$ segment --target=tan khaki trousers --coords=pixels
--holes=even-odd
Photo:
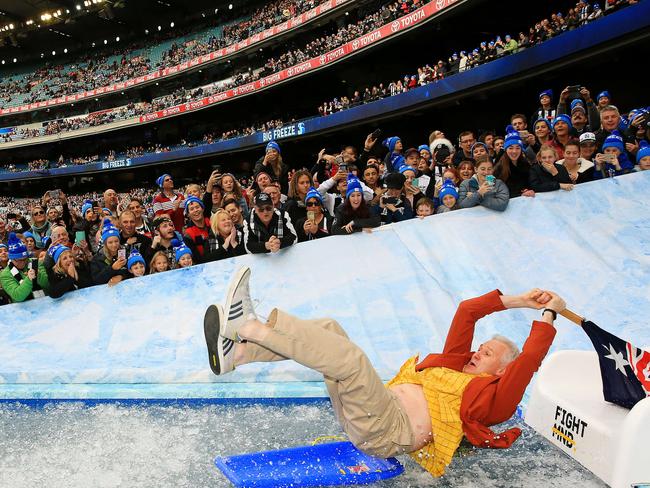
[[[365,354],[358,346],[351,342],[343,329],[334,319],[301,320],[275,308],[268,319],[269,333],[263,341],[247,343],[244,354],[245,362],[267,362],[291,359],[322,374],[337,418],[343,429],[357,448],[373,456],[385,458],[411,451],[415,439],[408,419],[395,395],[386,388]]]

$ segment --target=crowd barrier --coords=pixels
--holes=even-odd
[[[4,108],[0,108],[0,116],[31,111],[84,100],[93,97],[97,97],[143,85],[193,69],[199,68],[220,60],[228,59],[241,52],[257,46],[271,38],[289,32],[298,28],[338,9],[345,4],[349,4],[351,0],[327,0],[314,8],[282,23],[269,28],[237,43],[228,46],[171,67],[160,69],[138,77],[102,87],[44,101]]]
[[[536,287],[548,288],[565,297],[570,309],[589,317],[610,332],[639,345],[650,344],[648,291],[650,280],[650,223],[645,200],[634,196],[650,193],[650,171],[583,184],[571,192],[555,192],[513,200],[504,214],[477,208],[382,227],[374,232],[332,237],[298,244],[275,255],[250,255],[126,281],[114,287],[99,286],[72,292],[57,300],[46,298],[0,307],[0,400],[90,399],[273,398],[326,396],[318,375],[292,362],[249,365],[221,378],[211,374],[203,336],[203,316],[207,305],[222,301],[231,275],[244,264],[252,268],[252,297],[262,318],[276,306],[298,316],[308,318],[333,316],[369,356],[383,379],[390,379],[409,356],[441,350],[453,315],[460,301],[499,288],[505,293],[518,293]],[[522,345],[538,312],[520,309],[495,314],[482,320],[477,328],[475,345],[500,332]],[[587,336],[576,326],[559,317],[553,349],[593,349]]]
[[[8,181],[111,170],[170,162],[229,153],[249,149],[266,144],[270,139],[283,140],[303,137],[400,112],[425,104],[434,103],[440,99],[515,76],[537,76],[539,68],[584,51],[598,47],[636,32],[650,33],[650,2],[642,2],[627,8],[516,54],[499,59],[432,84],[423,86],[402,94],[359,106],[324,117],[316,117],[287,125],[279,129],[192,147],[183,147],[164,153],[150,153],[134,158],[124,158],[114,161],[36,171],[0,174],[0,181]]]

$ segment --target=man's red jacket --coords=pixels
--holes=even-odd
[[[488,427],[506,421],[514,414],[527,386],[549,350],[556,332],[552,325],[541,321],[533,321],[532,328],[519,356],[506,367],[505,373],[501,376],[479,376],[470,381],[462,396],[460,414],[465,435],[472,444],[478,447],[501,448],[510,447],[522,432],[519,428],[513,428],[497,435]],[[418,371],[431,367],[444,367],[459,371],[469,362],[472,356],[471,348],[476,321],[487,315],[505,309],[500,298],[501,291],[495,290],[482,296],[461,302],[454,316],[442,354],[430,354],[415,367]]]

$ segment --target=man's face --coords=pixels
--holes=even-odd
[[[174,236],[174,229],[175,231],[174,225],[172,221],[165,221],[159,225],[159,233],[162,238],[167,239],[172,239]]]
[[[62,226],[57,226],[52,230],[51,234],[51,238],[52,244],[62,244],[68,246],[69,244],[69,237],[66,229]]]
[[[364,180],[368,186],[373,186],[377,183],[378,179],[378,174],[376,169],[371,167],[366,169],[364,172]]]
[[[620,116],[617,111],[613,110],[607,110],[602,112],[601,113],[601,123],[603,127],[606,131],[610,132],[616,129],[620,122]]]
[[[174,187],[174,183],[172,178],[170,177],[172,176],[166,176],[163,181],[163,190],[171,191]]]
[[[526,130],[527,124],[525,120],[519,117],[513,119],[511,123],[514,129],[518,131],[521,131]]]
[[[223,198],[223,194],[222,190],[218,187],[214,187],[212,192],[211,194],[213,206],[215,206],[219,207],[221,204]]]
[[[45,222],[46,218],[45,212],[43,208],[39,207],[35,207],[32,211],[31,215],[32,217],[33,222],[37,225],[41,225]]]
[[[128,208],[130,211],[134,213],[136,218],[138,218],[142,215],[143,209],[139,202],[135,201],[133,201],[129,203]]]
[[[241,220],[241,209],[236,205],[232,203],[229,203],[225,208],[225,209],[228,213],[233,223],[236,224],[240,222]]]
[[[465,135],[461,137],[460,141],[460,145],[463,150],[466,154],[470,153],[471,146],[475,143],[475,139],[473,135],[469,134],[471,135]]]
[[[562,121],[559,121],[555,123],[554,128],[555,134],[558,136],[563,136],[567,135],[569,131],[569,125]]]
[[[414,152],[411,152],[406,159],[406,164],[414,168],[417,168],[418,163],[419,159],[419,154]]]
[[[584,126],[587,122],[587,118],[583,110],[574,110],[572,113],[571,117],[572,123],[575,126],[581,127]]]
[[[203,219],[203,208],[200,204],[196,202],[192,202],[189,206],[188,209],[188,213],[191,219],[195,221],[197,221]]]
[[[47,211],[47,218],[50,222],[54,222],[59,218],[59,214],[57,209],[55,208],[49,208]]]
[[[485,136],[484,141],[488,148],[493,148],[494,136],[491,134],[489,134]]]
[[[104,200],[104,204],[109,208],[115,208],[117,205],[118,201],[118,197],[116,191],[111,189],[109,189],[105,191],[103,196]]]
[[[123,237],[132,237],[135,233],[136,224],[134,216],[129,213],[123,213],[120,217],[120,224]]]
[[[342,158],[345,163],[350,164],[356,162],[356,157],[354,152],[351,147],[350,149],[349,147],[344,149],[341,153]]]
[[[463,368],[463,372],[471,374],[485,374],[501,376],[505,370],[502,360],[504,356],[508,352],[508,348],[503,342],[493,339],[491,339],[480,346],[478,351],[475,352],[469,362]]]
[[[17,269],[22,270],[25,268],[28,261],[28,259],[27,258],[24,258],[20,259],[13,259],[12,261],[14,265]]]
[[[270,176],[265,173],[260,173],[257,179],[257,183],[261,191],[264,191],[266,187],[270,185],[271,181]]]
[[[270,196],[274,207],[279,207],[281,196],[280,190],[274,185],[268,185],[270,186],[266,187],[265,192],[266,193]]]
[[[0,247],[0,262],[7,262],[8,260],[8,249],[4,247]]]
[[[497,153],[501,151],[503,149],[504,143],[504,139],[500,138],[498,138],[494,140],[494,149]]]
[[[540,97],[540,102],[542,105],[543,106],[548,106],[551,102],[551,100],[549,96],[547,95],[542,95],[544,96]]]
[[[255,206],[255,211],[258,217],[263,224],[268,225],[272,219],[274,214],[273,209],[275,208],[271,205],[265,204],[261,206]]]

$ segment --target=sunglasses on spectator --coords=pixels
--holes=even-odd
[[[273,206],[261,206],[263,207],[258,207],[258,210],[261,212],[269,212],[273,211]]]
[[[43,215],[45,214],[45,212],[41,210],[39,211],[32,212],[33,217],[34,216]]]
[[[320,203],[318,202],[307,202],[306,205],[306,207],[319,207],[320,205]]]

